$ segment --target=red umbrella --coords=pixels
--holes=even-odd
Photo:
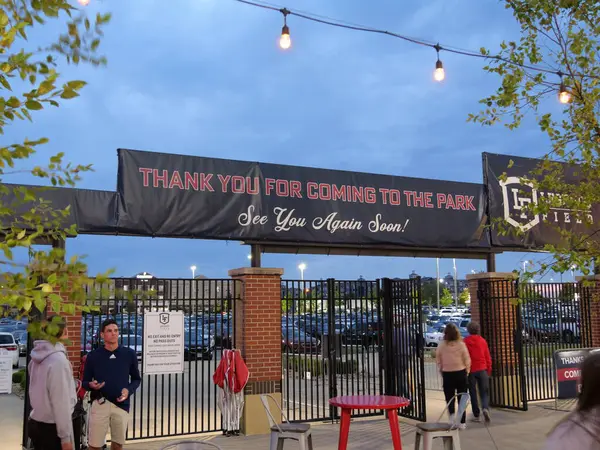
[[[244,404],[243,396],[242,392],[249,379],[249,372],[239,350],[224,350],[221,361],[213,375],[213,382],[222,389],[220,401],[220,407],[223,417],[223,430],[229,434],[239,434],[239,423]]]

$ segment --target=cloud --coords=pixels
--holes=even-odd
[[[479,110],[478,100],[497,88],[498,79],[481,71],[485,61],[442,52],[447,78],[442,85],[431,81],[436,51],[389,37],[345,30],[289,17],[293,43],[291,52],[281,52],[276,44],[283,21],[280,13],[247,6],[232,0],[131,0],[105,5],[114,15],[101,47],[110,58],[107,69],[69,69],[64,73],[90,81],[82,97],[35,121],[35,128],[15,127],[15,134],[33,131],[52,138],[47,152],[66,151],[71,160],[94,163],[98,172],[86,176],[83,186],[113,190],[116,180],[116,147],[126,147],[187,154],[455,180],[481,181],[481,151],[541,154],[545,142],[533,128],[511,133],[499,126],[491,129],[465,123],[468,113]],[[477,50],[481,46],[496,48],[498,41],[519,31],[501,4],[455,0],[399,3],[395,0],[330,2],[311,0],[288,0],[286,6],[456,46]],[[236,243],[96,237],[84,237],[70,243],[71,252],[87,253],[94,272],[115,265],[122,276],[145,270],[164,276],[187,276],[190,264],[196,264],[206,276],[225,276],[228,268],[247,264],[247,249]],[[307,256],[311,278],[403,276],[414,269],[427,276],[433,268],[430,260]],[[298,256],[265,255],[264,264],[285,267],[289,277],[297,278]],[[512,258],[505,258],[507,271],[512,269]]]

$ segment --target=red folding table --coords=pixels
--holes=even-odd
[[[352,410],[387,410],[393,445],[394,450],[402,450],[400,430],[398,421],[397,410],[409,406],[410,400],[402,397],[379,395],[354,395],[352,396],[342,396],[329,399],[330,405],[341,408],[341,417],[338,450],[347,450],[347,444]]]

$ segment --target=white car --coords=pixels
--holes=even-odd
[[[19,349],[18,345],[15,341],[14,336],[10,333],[0,332],[0,348],[8,351],[12,356],[13,368],[19,368]]]
[[[433,327],[428,327],[426,332],[424,333],[425,347],[438,347],[439,344],[443,339],[444,334],[443,333],[444,328],[437,329]]]

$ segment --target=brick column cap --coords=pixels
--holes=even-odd
[[[466,278],[469,280],[492,279],[516,279],[517,275],[511,272],[483,272],[485,273],[468,274]]]
[[[242,267],[244,268],[232,269],[227,272],[230,277],[237,277],[249,275],[270,276],[281,276],[284,272],[284,268],[272,268]]]

